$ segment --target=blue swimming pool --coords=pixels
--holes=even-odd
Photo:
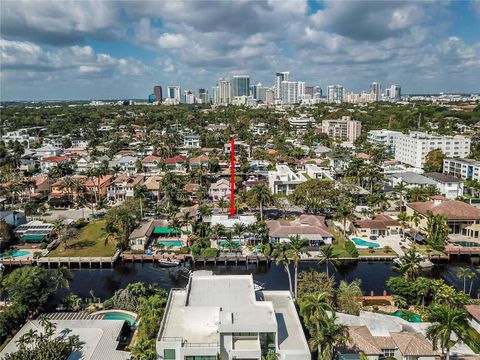
[[[16,250],[11,253],[12,254],[6,253],[4,253],[0,254],[0,258],[7,258],[14,257],[12,258],[26,256],[30,254],[30,251],[24,250]]]
[[[355,243],[356,246],[367,247],[378,248],[381,246],[377,243],[371,242],[358,238],[354,237],[350,240]]]

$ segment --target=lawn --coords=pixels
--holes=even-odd
[[[53,257],[109,257],[115,255],[116,248],[114,244],[109,242],[105,245],[105,239],[106,235],[105,230],[105,220],[100,220],[98,221],[93,221],[89,223],[81,229],[77,237],[68,241],[67,242],[67,249],[63,243],[58,246],[54,251],[50,252],[48,256]]]
[[[382,248],[375,248],[373,249],[358,249],[359,255],[360,256],[386,256],[384,255],[391,256],[398,256],[398,255],[394,250],[390,249],[389,250]]]
[[[415,245],[416,250],[421,254],[425,256],[432,255],[446,255],[442,252],[437,250],[432,249],[430,246],[426,245],[417,245],[419,244]]]
[[[338,257],[345,258],[350,258],[351,256],[347,251],[345,248],[345,238],[342,233],[339,232],[335,227],[331,226],[329,226],[329,230],[333,236],[334,238],[333,245],[335,252],[338,256]]]

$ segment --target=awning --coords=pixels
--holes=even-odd
[[[24,234],[21,239],[25,242],[40,242],[44,240],[47,235],[45,234]]]
[[[219,244],[220,246],[225,247],[229,245],[229,242],[227,241],[220,241]],[[234,246],[240,246],[241,244],[241,242],[239,241],[234,241],[232,242]]]
[[[181,233],[178,229],[167,227],[155,227],[152,233],[154,234],[161,235],[178,235]]]
[[[405,232],[406,235],[411,237],[415,242],[423,242],[425,241],[425,237],[419,233],[417,232],[413,232],[413,231],[411,232]]]

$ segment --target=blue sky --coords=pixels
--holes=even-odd
[[[184,89],[211,88],[221,77],[228,78],[236,74],[250,74],[252,83],[272,85],[275,71],[290,71],[291,77],[325,89],[328,84],[341,84],[349,91],[367,90],[371,82],[378,81],[387,86],[396,83],[401,84],[403,93],[458,92],[480,92],[480,1],[306,1],[300,0],[224,1],[20,1],[2,0],[1,7],[0,58],[0,99],[5,100],[146,98],[155,85],[180,85]]]

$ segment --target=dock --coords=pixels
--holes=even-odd
[[[445,247],[444,251],[447,255],[449,259],[451,255],[459,255],[457,256],[466,255],[470,256],[475,255],[480,255],[480,246],[473,246],[469,247],[455,246],[449,244],[445,246]]]
[[[29,258],[27,259],[22,259],[24,260],[18,259],[20,260],[10,259],[4,259],[0,260],[0,264],[4,265],[6,267],[15,267],[27,265],[31,265],[35,263],[35,260]]]
[[[255,256],[253,255],[249,256],[237,255],[235,256],[227,256],[205,257],[193,257],[192,261],[196,264],[204,264],[202,265],[212,264],[216,265],[218,264],[225,265],[252,264],[269,264],[269,259],[265,256]]]
[[[65,266],[69,268],[74,267],[82,268],[85,267],[92,268],[93,265],[98,265],[100,268],[107,267],[113,268],[114,264],[120,256],[120,250],[117,250],[114,256],[108,257],[51,257],[47,256],[38,258],[37,260],[37,264],[42,265],[46,265],[50,269],[52,265],[58,267]]]

